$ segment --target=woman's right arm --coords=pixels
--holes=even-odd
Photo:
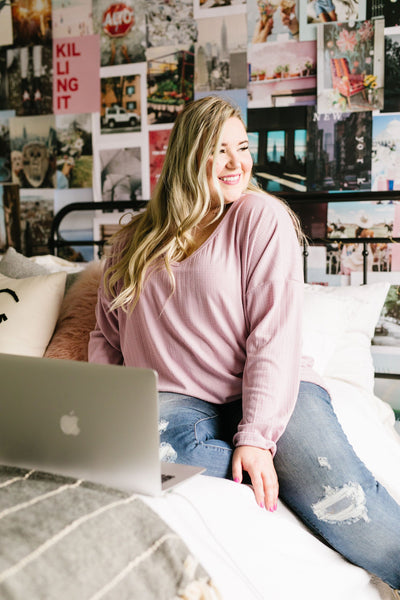
[[[118,317],[118,310],[110,310],[109,306],[110,302],[105,295],[103,284],[101,284],[99,289],[96,310],[96,324],[95,328],[90,334],[88,349],[88,358],[89,362],[108,364],[123,364],[123,355],[121,350]]]

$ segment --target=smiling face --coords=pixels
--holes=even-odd
[[[253,161],[250,153],[248,139],[245,127],[240,119],[236,117],[231,117],[226,122],[222,130],[221,146],[217,155],[210,156],[207,163],[207,173],[208,183],[211,195],[212,203],[218,205],[219,201],[213,176],[213,170],[218,181],[218,185],[224,199],[226,205],[238,200],[247,187],[251,176]]]

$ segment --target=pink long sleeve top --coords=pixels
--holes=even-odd
[[[136,307],[131,314],[121,309],[109,311],[110,301],[101,284],[96,309],[97,323],[89,342],[89,361],[94,362],[120,364],[154,369],[158,372],[159,390],[186,394],[214,403],[225,403],[242,398],[243,416],[233,440],[234,445],[250,445],[275,451],[276,443],[286,426],[295,405],[300,378],[303,281],[301,254],[292,222],[285,208],[275,198],[255,193],[248,193],[232,204],[222,220],[207,240],[185,260],[171,264],[177,287],[171,296],[171,282],[165,270],[154,272],[148,279]]]

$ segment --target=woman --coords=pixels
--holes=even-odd
[[[317,533],[350,560],[377,574],[393,587],[400,587],[400,507],[374,479],[352,451],[332,411],[329,395],[301,355],[302,271],[298,222],[283,203],[259,190],[251,181],[252,162],[246,131],[238,110],[219,97],[208,97],[189,104],[175,121],[157,189],[145,212],[132,220],[118,233],[98,297],[96,329],[90,334],[89,361],[154,368],[159,374],[161,447],[167,460],[205,466],[209,475],[232,478],[238,482],[249,476],[259,506],[272,511],[277,509],[278,481],[280,497]]]

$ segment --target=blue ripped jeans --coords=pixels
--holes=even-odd
[[[395,589],[400,589],[400,507],[358,458],[348,441],[336,417],[328,393],[316,384],[302,381],[294,412],[284,433],[279,441],[274,463],[279,481],[280,497],[311,530],[350,561],[376,575]],[[165,460],[203,466],[207,475],[231,478],[232,437],[241,418],[241,400],[220,406],[184,395],[162,392],[160,396],[161,449]]]

